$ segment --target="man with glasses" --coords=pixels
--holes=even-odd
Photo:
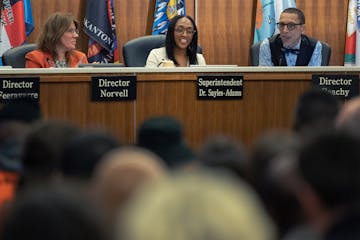
[[[303,34],[305,29],[305,17],[302,11],[296,8],[287,8],[281,13],[279,21],[277,25],[279,33],[263,41],[260,46],[259,57],[259,66],[321,66],[322,54],[322,44],[317,40],[309,37]]]

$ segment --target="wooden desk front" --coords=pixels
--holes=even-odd
[[[0,69],[0,77],[23,77],[40,76],[40,103],[45,119],[64,119],[84,128],[95,127],[105,128],[127,144],[135,143],[137,129],[141,122],[154,115],[170,115],[179,119],[183,124],[186,141],[196,150],[208,137],[219,134],[229,135],[242,142],[245,146],[250,147],[258,137],[268,130],[273,129],[289,129],[292,123],[293,111],[298,96],[306,89],[310,87],[312,74],[359,74],[360,68],[335,67],[319,68],[297,68],[215,67],[211,68],[186,68],[164,69],[125,68],[54,69]],[[242,100],[197,100],[196,85],[197,76],[206,74],[242,74],[244,78],[244,95]],[[137,101],[105,102],[91,102],[90,97],[90,82],[92,76],[109,76],[132,75],[137,75]]]

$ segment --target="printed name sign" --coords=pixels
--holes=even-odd
[[[227,100],[242,99],[243,95],[243,75],[207,75],[203,76],[197,76],[197,98],[200,100]]]
[[[312,78],[312,83],[316,86],[331,93],[336,96],[340,97],[344,99],[349,99],[355,96],[359,95],[359,76],[357,75],[313,75]]]
[[[92,101],[113,101],[136,100],[136,76],[96,76],[92,77],[91,90],[91,97]]]
[[[35,101],[39,101],[40,94],[39,93],[40,86],[39,81],[39,77],[34,77],[20,78],[16,77],[14,78],[10,77],[12,78],[0,78],[0,84],[1,82],[0,91],[0,102],[4,103],[5,102],[10,102],[20,98],[24,98]]]

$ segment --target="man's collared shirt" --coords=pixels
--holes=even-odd
[[[273,62],[272,62],[270,46],[268,37],[264,39],[260,46],[259,55],[259,66],[274,66]],[[314,51],[310,60],[308,66],[321,66],[322,55],[321,53],[322,47],[321,42],[317,41]],[[298,55],[294,53],[288,52],[285,53],[285,58],[288,66],[295,66],[296,64],[297,57]],[[299,40],[298,44],[292,49],[300,49],[300,45],[301,41]]]

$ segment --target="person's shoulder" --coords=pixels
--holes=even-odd
[[[159,54],[166,53],[166,48],[165,47],[161,47],[159,48],[155,48],[150,51],[155,54]]]
[[[199,53],[195,54],[197,55],[198,65],[206,65],[206,61],[203,55],[204,54]]]
[[[48,54],[43,51],[39,49],[34,49],[36,50],[33,50],[29,52],[24,56],[29,57],[38,57],[43,56]]]
[[[76,56],[82,58],[82,57],[86,57],[86,54],[84,52],[77,50],[72,50],[71,53],[71,55]]]

